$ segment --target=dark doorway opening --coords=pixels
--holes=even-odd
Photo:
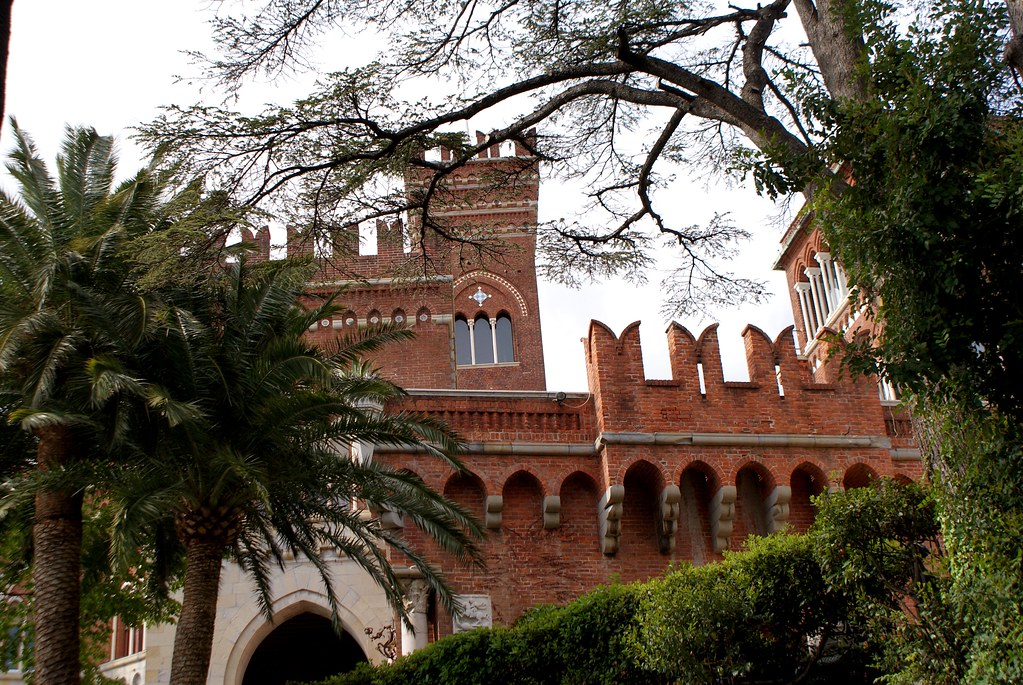
[[[328,618],[309,613],[303,613],[280,624],[263,640],[252,655],[245,672],[243,685],[283,685],[289,681],[314,681],[351,670],[359,663],[367,661],[366,656],[354,638],[346,632],[339,636],[335,633]]]

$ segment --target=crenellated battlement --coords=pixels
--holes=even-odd
[[[683,326],[673,322],[666,331],[672,375],[668,380],[650,380],[645,377],[638,322],[628,325],[619,336],[596,320],[590,326],[586,349],[589,383],[604,430],[755,432],[759,433],[884,434],[884,417],[876,389],[865,379],[844,375],[817,382],[807,362],[796,355],[792,325],[781,331],[774,340],[756,326],[748,325],[742,332],[750,381],[725,381],[716,323],[695,336]]]
[[[457,247],[490,244],[484,251],[496,250],[512,261],[532,260],[533,238],[536,226],[539,183],[536,158],[523,142],[507,142],[486,147],[468,161],[449,169],[436,181],[437,168],[453,162],[453,152],[442,147],[424,154],[422,164],[409,166],[405,174],[406,193],[414,202],[429,194],[429,230],[423,231],[424,218],[417,210],[400,217],[380,218],[331,230],[329,235],[292,226],[286,227],[285,255],[313,259],[319,266],[312,283],[332,284],[351,281],[413,281],[451,274],[466,267],[466,251]],[[252,259],[259,261],[271,259],[270,229],[243,229],[242,239],[253,244]],[[487,136],[477,131],[477,146],[486,143]]]

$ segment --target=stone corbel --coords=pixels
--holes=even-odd
[[[728,548],[730,538],[733,528],[735,513],[735,504],[737,496],[736,486],[727,485],[719,488],[710,502],[709,511],[711,526],[711,535],[715,552],[720,552]]]
[[[618,551],[621,531],[621,522],[625,489],[623,485],[611,485],[602,496],[598,504],[598,513],[600,525],[600,544],[602,553],[608,555],[614,554]]]
[[[495,530],[501,528],[503,505],[503,497],[500,495],[488,495],[485,500],[485,525],[487,529]]]
[[[350,445],[350,454],[354,462],[361,464],[368,464],[372,462],[375,449],[375,444],[363,441],[356,441]]]
[[[560,515],[561,503],[560,496],[545,496],[542,503],[543,523],[544,529],[548,530],[557,529],[560,525]]]
[[[768,533],[771,534],[779,532],[785,528],[788,521],[790,510],[789,506],[791,499],[791,487],[786,485],[779,485],[774,488],[765,500],[766,518]]]
[[[658,542],[661,553],[670,553],[674,551],[676,543],[676,536],[680,514],[681,492],[677,485],[671,484],[664,487],[659,498]]]
[[[404,528],[404,519],[401,513],[394,511],[387,507],[375,504],[370,504],[370,511],[380,519],[381,527],[385,530],[396,530]]]
[[[425,581],[420,579],[414,579],[406,582],[405,587],[404,607],[408,614],[411,626],[402,624],[401,628],[402,648],[402,654],[409,654],[428,645],[428,622],[429,600],[431,589]]]

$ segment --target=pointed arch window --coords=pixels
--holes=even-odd
[[[455,333],[456,361],[457,365],[472,365],[471,341],[472,339],[470,328],[466,319],[461,317],[455,319],[454,325]]]
[[[500,315],[496,320],[494,328],[495,344],[495,348],[497,356],[497,362],[510,362],[514,361],[511,319],[506,315]]]
[[[495,362],[494,343],[494,339],[491,321],[490,321],[485,314],[480,314],[475,318],[472,330],[473,338],[474,364],[491,364]]]
[[[457,365],[481,365],[514,362],[514,349],[511,320],[507,313],[501,313],[495,318],[490,318],[484,313],[480,313],[472,321],[461,315],[456,318],[454,324],[456,359]]]

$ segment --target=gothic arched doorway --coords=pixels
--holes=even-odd
[[[354,638],[346,632],[339,637],[334,631],[328,618],[310,613],[302,613],[278,625],[259,645],[250,659],[245,671],[243,685],[283,685],[289,681],[315,681],[353,669],[358,663],[367,661],[365,654]]]

